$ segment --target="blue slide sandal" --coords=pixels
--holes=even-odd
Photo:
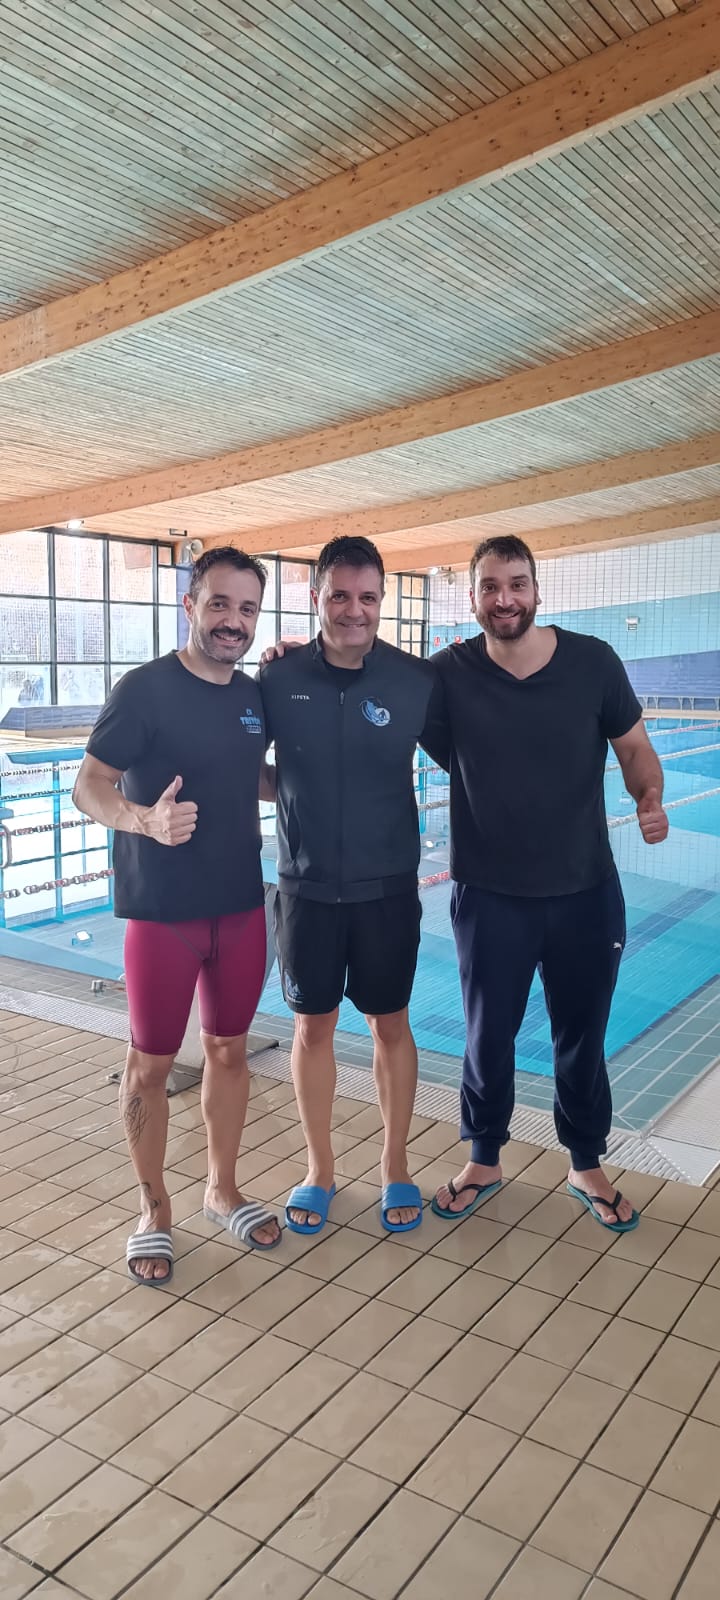
[[[415,1230],[421,1224],[423,1203],[421,1193],[417,1185],[410,1183],[397,1182],[388,1184],[383,1188],[381,1201],[382,1226],[389,1232],[403,1232]],[[418,1216],[413,1220],[403,1223],[393,1223],[388,1220],[388,1212],[392,1210],[418,1207]]]
[[[337,1189],[333,1183],[329,1191],[314,1185],[300,1185],[293,1188],[286,1203],[285,1217],[288,1229],[299,1234],[312,1235],[319,1233],[324,1227],[328,1219],[329,1209]],[[302,1210],[308,1213],[317,1213],[320,1217],[320,1222],[312,1225],[308,1222],[298,1223],[291,1219],[290,1213],[292,1209]]]

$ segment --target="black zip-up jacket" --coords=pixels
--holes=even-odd
[[[413,757],[431,711],[436,679],[431,664],[377,639],[357,673],[337,673],[325,662],[319,638],[262,667],[259,674],[270,742],[274,741],[277,776],[278,884],[283,892],[326,902],[356,902],[376,899],[416,887],[420,850],[418,816],[413,787]]]

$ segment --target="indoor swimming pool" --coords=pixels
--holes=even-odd
[[[677,717],[648,722],[649,733],[663,761],[671,831],[667,842],[650,850],[642,842],[631,802],[611,754],[606,777],[606,799],[612,842],[627,902],[628,935],[607,1040],[617,1120],[632,1128],[646,1127],[720,1055],[720,719]],[[3,898],[0,902],[0,952],[102,978],[118,977],[122,970],[122,925],[113,918],[108,836],[104,828],[79,820],[69,798],[81,748],[13,752],[0,756],[0,825],[3,830]],[[422,941],[410,1018],[423,1055],[422,1078],[449,1086],[458,1083],[464,1039],[461,1001],[449,915],[447,780],[421,760],[417,782],[422,828]],[[520,1100],[542,1110],[551,1105],[552,1049],[540,982],[536,978],[517,1044]],[[352,1058],[359,1064],[367,1058],[357,1043],[366,1026],[349,1001],[343,1002],[339,1023]],[[263,994],[262,1014],[288,1022],[276,967]],[[265,878],[274,879],[274,825],[270,808],[265,808]]]

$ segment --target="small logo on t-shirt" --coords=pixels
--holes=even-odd
[[[292,701],[298,701],[309,702],[310,698],[309,694],[299,693],[292,693],[290,697]]]
[[[240,721],[246,732],[259,735],[262,731],[262,721],[251,708],[246,708],[245,714],[240,716]]]
[[[391,719],[390,712],[375,701],[371,699],[367,699],[362,702],[361,707],[362,714],[373,726],[380,727],[384,727],[388,725]]]

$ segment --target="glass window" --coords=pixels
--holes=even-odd
[[[263,598],[263,609],[268,612],[277,609],[278,603],[278,572],[279,562],[275,558],[262,555],[258,557],[267,572],[267,580]]]
[[[47,704],[51,703],[50,680],[50,669],[48,665],[39,666],[35,663],[0,667],[0,723],[7,713],[18,707],[22,709],[30,705]]]
[[[152,545],[138,541],[118,541],[110,540],[108,544],[109,558],[109,576],[110,596],[112,600],[153,603]]]
[[[3,535],[0,539],[0,593],[48,596],[49,592],[47,537],[46,533],[33,531]]]
[[[398,620],[394,617],[381,617],[378,633],[380,638],[394,646],[398,646]]]
[[[281,561],[281,590],[283,611],[292,612],[309,611],[312,604],[310,594],[310,564],[303,562],[294,562]]]
[[[56,610],[57,618],[57,655],[60,662],[102,662],[105,654],[104,619],[104,605],[90,602],[58,601]]]
[[[399,591],[399,582],[396,574],[386,574],[385,589],[381,610],[383,616],[392,617],[397,617],[398,613]]]
[[[398,628],[399,580],[396,574],[386,574],[385,591],[381,608],[381,617],[379,631],[379,636],[389,643],[396,646],[398,642]]]
[[[110,671],[110,684],[113,689],[129,669],[127,665],[112,664]]]
[[[184,611],[180,606],[161,605],[158,609],[159,627],[159,651],[161,655],[183,647],[186,641],[188,632],[188,626]]]
[[[58,665],[58,704],[95,706],[102,705],[105,699],[105,671],[102,665],[93,666],[78,663]]]
[[[276,613],[272,612],[261,612],[258,621],[255,638],[248,654],[243,660],[244,669],[251,672],[258,666],[261,655],[266,648],[276,642]]]
[[[4,599],[0,600],[0,659],[8,661],[16,660],[37,662],[48,661],[50,657],[50,636],[49,603],[44,600]]]
[[[153,654],[153,608],[140,605],[116,604],[110,606],[111,657],[117,661],[140,663],[152,658]]]
[[[158,597],[161,605],[175,605],[186,591],[189,585],[190,569],[185,567],[175,567],[164,564],[158,567]]]
[[[280,620],[280,636],[283,640],[290,639],[300,639],[306,642],[315,634],[315,625],[307,613],[282,613]]]
[[[423,654],[423,629],[417,624],[410,622],[400,622],[400,647],[418,656]]]
[[[78,599],[103,599],[103,539],[85,536],[79,537],[55,534],[55,575],[57,595]]]

